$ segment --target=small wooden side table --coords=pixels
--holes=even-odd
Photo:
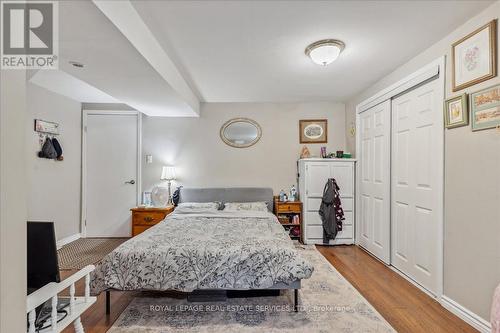
[[[137,207],[131,209],[132,215],[132,237],[133,237],[141,233],[165,219],[166,216],[174,211],[174,206],[168,206],[166,207]]]
[[[298,201],[293,201],[281,202],[278,197],[274,197],[274,213],[278,218],[283,227],[287,230],[289,234],[291,239],[297,239],[302,242],[303,229],[302,226],[302,202]],[[299,228],[299,236],[296,236],[291,233],[291,229],[295,228]],[[293,223],[294,219],[293,218],[294,216],[298,216],[298,223]]]

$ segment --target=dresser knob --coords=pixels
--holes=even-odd
[[[148,222],[152,222],[153,220],[153,218],[149,216],[147,217],[146,218],[145,216],[144,221]]]

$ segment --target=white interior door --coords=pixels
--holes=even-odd
[[[392,100],[392,229],[391,233],[392,251],[392,265],[437,296],[439,290],[441,257],[443,184],[443,132],[442,99],[440,95],[440,80],[434,80]]]
[[[84,196],[84,219],[86,237],[131,237],[130,208],[137,206],[138,176],[138,159],[139,115],[135,113],[94,113],[87,111],[84,116]]]
[[[360,114],[360,169],[359,182],[360,198],[359,202],[360,206],[358,219],[360,228],[358,244],[386,263],[390,264],[390,168],[391,102],[388,100],[369,109]]]

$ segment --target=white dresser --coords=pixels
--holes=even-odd
[[[300,198],[303,203],[303,240],[305,244],[323,244],[323,230],[321,218],[318,213],[323,195],[324,186],[329,178],[335,178],[340,189],[341,200],[345,218],[343,225],[343,230],[338,233],[335,240],[330,240],[330,245],[350,244],[354,244],[354,225],[355,183],[355,159],[332,159],[310,158],[308,159],[301,159],[298,161],[299,189]]]

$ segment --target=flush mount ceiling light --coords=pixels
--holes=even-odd
[[[319,65],[326,66],[336,60],[345,47],[345,45],[342,41],[333,39],[325,39],[313,43],[308,46],[305,50],[305,54],[310,57],[313,62]]]

